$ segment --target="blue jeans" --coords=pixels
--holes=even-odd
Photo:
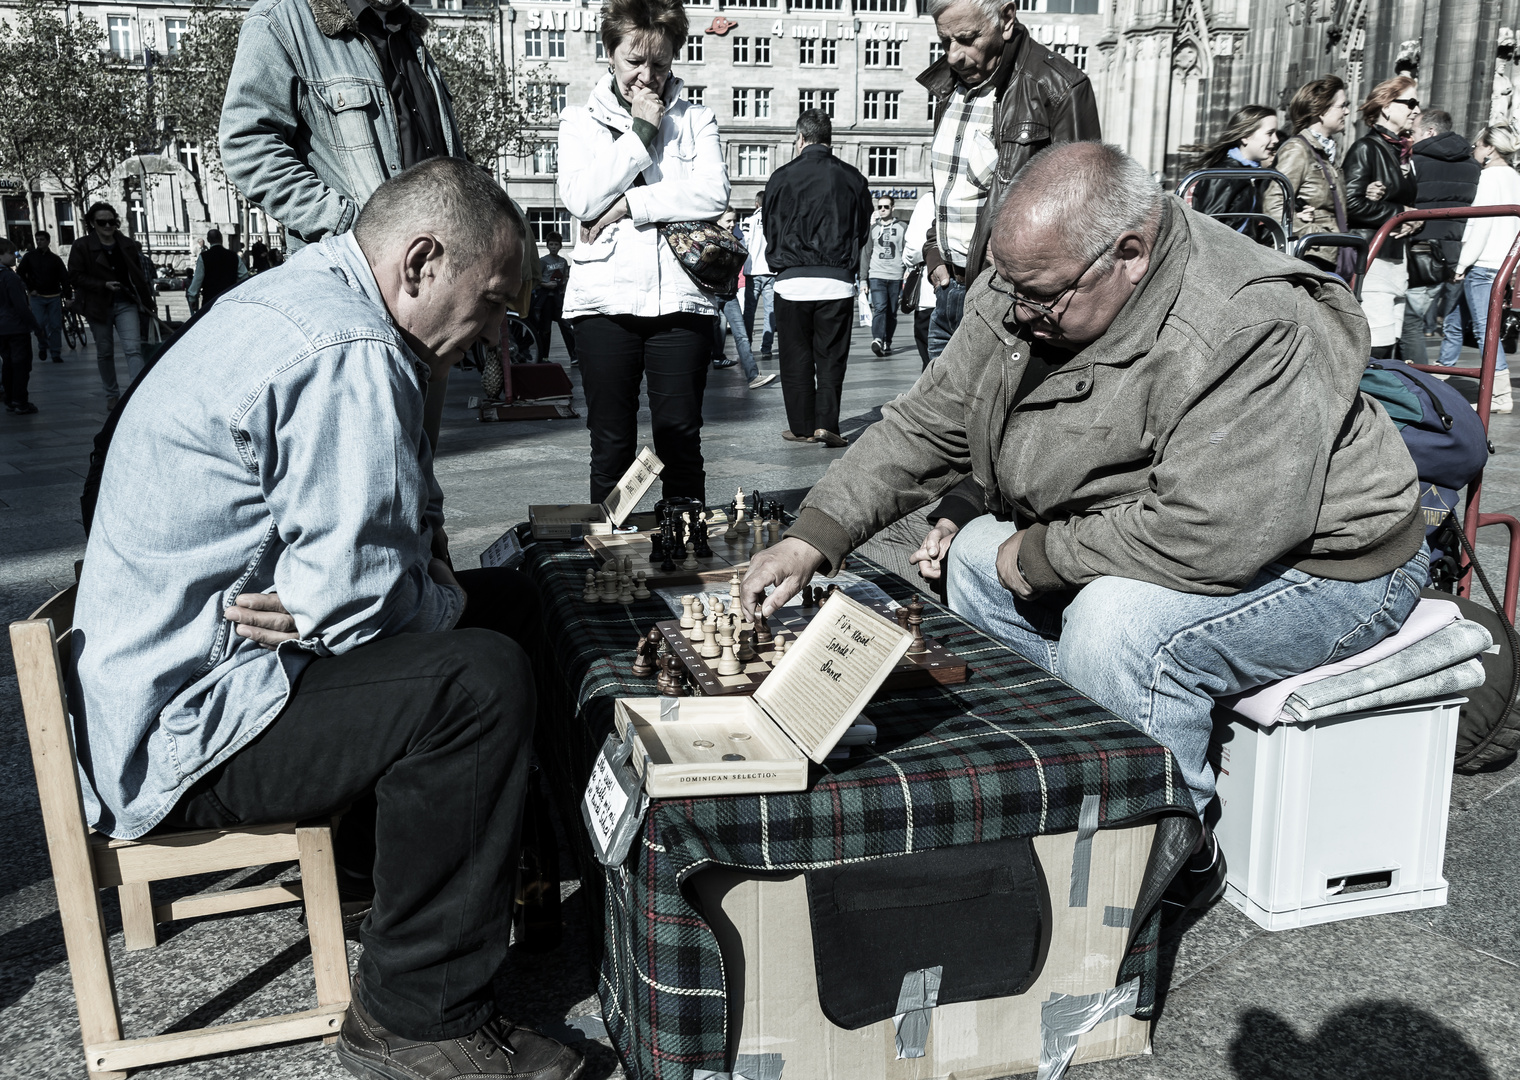
[[[751,305],[745,316],[745,323],[753,351],[753,340],[757,325],[762,335],[759,352],[771,353],[775,328],[774,321],[774,275],[753,275],[748,279],[750,284],[747,297]]]
[[[1481,354],[1485,338],[1488,313],[1493,283],[1497,270],[1472,265],[1466,272],[1462,285],[1464,298],[1471,317],[1473,330]],[[1438,362],[1445,366],[1457,366],[1463,343],[1461,306],[1457,305],[1447,316],[1443,328],[1444,335]],[[1501,343],[1497,351],[1496,371],[1507,371],[1507,360]]]
[[[966,288],[952,279],[944,286],[935,290],[935,305],[928,332],[928,348],[931,362],[942,353],[961,322],[963,317]]]
[[[881,340],[890,346],[896,327],[902,283],[900,279],[894,278],[887,279],[869,278],[869,292],[872,311],[872,340]]]
[[[62,297],[46,297],[32,296],[30,300],[31,309],[34,317],[42,328],[42,333],[37,335],[41,360],[46,361],[50,355],[55,360],[61,360],[62,344]]]
[[[953,539],[947,561],[947,593],[952,610],[1169,748],[1177,758],[1200,815],[1213,797],[1216,779],[1207,761],[1214,701],[1366,650],[1402,625],[1428,581],[1429,551],[1425,546],[1401,568],[1364,583],[1333,581],[1275,564],[1264,567],[1245,590],[1229,597],[1183,593],[1139,580],[1105,576],[1078,590],[1018,601],[998,580],[995,562],[998,547],[1016,531],[1015,525],[986,515],[970,522]]]
[[[714,362],[724,357],[724,339],[723,322],[726,321],[734,339],[739,362],[746,378],[752,380],[759,376],[759,370],[753,356],[749,341],[744,330],[742,309],[736,297],[723,304],[721,311],[721,318],[714,321]]]
[[[141,350],[141,328],[139,310],[131,301],[117,301],[113,304],[110,321],[100,323],[90,319],[89,324],[96,343],[98,368],[106,394],[112,398],[120,395],[114,359],[115,335],[120,335],[127,365],[129,385],[145,367]]]

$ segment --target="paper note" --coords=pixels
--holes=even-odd
[[[584,800],[598,850],[604,852],[608,850],[613,832],[628,806],[629,798],[614,774],[606,754],[598,754],[593,770],[584,795]]]
[[[523,551],[514,526],[505,533],[484,552],[480,555],[480,565],[487,568],[496,567],[516,568],[521,565],[523,558]]]
[[[759,689],[754,697],[809,757],[820,762],[873,695],[912,642],[911,634],[840,592],[830,598]]]
[[[609,518],[614,525],[619,525],[646,492],[656,476],[663,470],[663,464],[649,447],[644,447],[604,504]]]

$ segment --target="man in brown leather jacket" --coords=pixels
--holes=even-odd
[[[1049,145],[1102,138],[1095,97],[1085,73],[1032,39],[1017,17],[1017,5],[1011,0],[929,0],[945,55],[917,78],[934,100],[935,134],[930,153],[937,213],[924,248],[925,269],[936,292],[936,307],[929,333],[929,357],[937,357],[959,324],[967,286],[984,267],[991,226],[1010,184],[1032,155]]]

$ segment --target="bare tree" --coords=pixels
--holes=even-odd
[[[208,175],[225,178],[219,151],[218,130],[226,91],[236,53],[244,12],[209,0],[194,0],[176,51],[161,61],[158,70],[159,103],[165,117],[165,128],[180,144],[195,144]],[[208,197],[200,170],[190,170],[203,211],[211,218]]]

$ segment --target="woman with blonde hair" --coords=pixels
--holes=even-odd
[[[702,407],[718,305],[686,272],[659,228],[664,223],[717,220],[728,204],[730,190],[714,112],[682,98],[682,81],[670,74],[675,50],[685,46],[689,26],[682,0],[607,0],[602,7],[601,34],[611,70],[595,84],[586,105],[564,109],[559,130],[559,189],[564,205],[581,224],[564,301],[564,315],[574,327],[591,439],[590,502],[604,501],[637,456],[640,389],[647,377],[654,451],[665,465],[661,477],[664,497],[705,498],[705,473],[701,445]]]
[[[1520,221],[1512,217],[1470,218],[1466,226],[1456,272],[1472,319],[1473,330],[1481,351],[1487,334],[1489,306],[1496,277],[1520,229]],[[1520,153],[1520,135],[1509,125],[1485,126],[1475,141],[1474,158],[1483,166],[1473,207],[1520,204],[1520,177],[1510,163],[1516,153]],[[1505,353],[1501,343],[1497,349],[1497,361],[1491,408],[1496,413],[1511,413],[1513,406]],[[1456,308],[1447,316],[1440,356],[1442,365],[1454,366],[1459,359],[1462,342],[1460,308]]]
[[[1289,124],[1294,134],[1278,146],[1273,165],[1292,184],[1294,207],[1291,217],[1294,237],[1314,232],[1343,233],[1350,228],[1346,220],[1344,182],[1337,159],[1340,151],[1334,138],[1345,130],[1349,110],[1345,85],[1338,76],[1329,76],[1306,83],[1296,92],[1289,105]],[[1348,279],[1354,270],[1355,256],[1351,251],[1327,246],[1309,249],[1304,258],[1319,267]],[[1283,200],[1281,186],[1275,183],[1265,185],[1262,210],[1275,218],[1282,218]]]
[[[1414,80],[1404,75],[1378,83],[1361,107],[1362,120],[1370,130],[1348,150],[1344,167],[1348,221],[1352,228],[1369,238],[1388,220],[1414,206],[1417,196],[1417,181],[1413,171],[1411,133],[1421,111]],[[1362,283],[1361,301],[1371,334],[1372,356],[1392,359],[1403,327],[1405,299],[1408,285],[1405,238],[1420,230],[1422,222],[1410,222],[1393,232],[1368,266]]]

